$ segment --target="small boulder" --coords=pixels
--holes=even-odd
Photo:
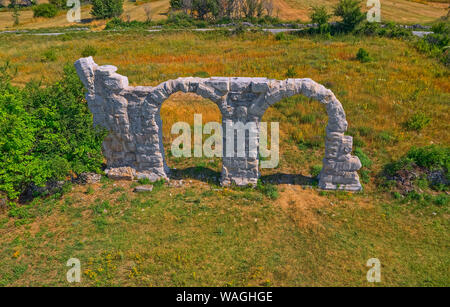
[[[102,175],[90,172],[83,172],[85,173],[81,173],[78,178],[80,183],[85,184],[89,184],[96,183],[100,182],[101,176]]]
[[[141,186],[136,186],[134,190],[134,192],[140,193],[141,192],[148,192],[152,191],[153,187],[152,185],[139,185]]]
[[[117,168],[112,168],[105,170],[105,172],[109,178],[113,179],[114,180],[128,180],[132,181],[133,180],[135,175],[135,171],[130,167],[119,167]]]

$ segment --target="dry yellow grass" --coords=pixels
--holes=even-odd
[[[11,15],[11,12],[5,11],[0,12],[0,30],[25,29],[52,28],[56,27],[79,26],[92,26],[95,28],[102,29],[108,20],[92,20],[92,16],[90,15],[91,5],[84,5],[81,10],[82,23],[68,23],[66,16],[66,11],[59,13],[55,18],[33,18],[33,10],[25,10],[21,12],[19,26],[13,26],[13,19]],[[160,20],[165,18],[170,6],[168,0],[161,0],[146,3],[137,1],[138,2],[124,2],[124,12],[122,16],[126,18],[129,16],[131,20],[145,21],[146,19],[145,7],[150,5],[152,20]],[[47,2],[46,0],[42,0],[41,3]]]
[[[441,17],[447,15],[449,3],[421,2],[414,2],[407,0],[381,0],[381,8],[382,20],[387,21],[393,21],[401,23],[423,23],[435,21]],[[309,7],[316,5],[324,5],[330,8],[336,4],[339,0],[274,0],[275,6],[278,10],[278,16],[283,19],[294,20],[299,19],[303,21],[309,20]]]
[[[441,17],[447,15],[449,3],[423,2],[415,2],[407,0],[382,0],[382,19],[385,21],[394,21],[402,23],[425,23],[435,21]],[[21,12],[20,21],[20,25],[16,27],[13,26],[13,19],[10,12],[6,11],[0,11],[0,30],[23,29],[31,29],[61,27],[77,25],[82,26],[90,25],[95,29],[102,29],[107,22],[104,20],[92,20],[92,16],[89,13],[91,8],[90,4],[82,7],[81,17],[83,21],[81,24],[73,23],[69,23],[66,19],[66,12],[62,12],[54,18],[49,19],[45,18],[33,18],[33,12],[30,10],[25,10]],[[274,0],[275,9],[273,14],[284,20],[295,20],[308,21],[310,12],[309,10],[312,5],[325,5],[331,8],[338,0]],[[124,1],[124,12],[121,18],[142,21],[146,20],[145,6],[150,5],[151,9],[152,20],[158,20],[165,19],[169,10],[170,5],[168,0],[156,0],[158,1],[144,2],[140,1],[134,2]],[[40,3],[44,3],[48,0],[41,0]]]
[[[156,186],[150,194],[142,195],[132,192],[135,183],[106,181],[90,187],[78,185],[62,198],[37,199],[26,209],[29,215],[22,217],[0,211],[0,286],[53,285],[66,286],[67,260],[74,256],[82,262],[82,286],[366,286],[367,259],[377,256],[382,262],[382,286],[444,286],[449,284],[448,206],[410,202],[404,203],[379,190],[370,181],[361,194],[324,192],[295,185],[278,184],[279,200],[257,190],[223,188],[194,179],[186,172],[185,184],[180,187]],[[0,35],[0,64],[9,59],[19,69],[13,83],[23,85],[32,79],[44,79],[44,85],[59,79],[64,64],[77,60],[86,46],[94,46],[96,63],[117,65],[119,73],[128,76],[132,85],[155,85],[168,79],[200,73],[219,76],[258,76],[283,79],[292,65],[298,77],[309,77],[331,88],[344,105],[351,129],[363,129],[366,134],[355,137],[366,144],[360,146],[374,162],[372,179],[385,162],[402,154],[413,145],[450,144],[450,135],[441,132],[448,130],[450,86],[449,71],[434,59],[419,53],[405,41],[382,38],[341,37],[331,40],[296,38],[278,41],[270,34],[249,33],[239,36],[216,33],[191,33],[187,31],[172,33],[122,32],[77,33],[54,37]],[[270,108],[263,120],[281,122],[281,166],[271,172],[309,175],[309,166],[319,164],[323,155],[323,138],[326,116],[323,106],[302,98],[291,97]],[[213,103],[192,95],[178,94],[166,101],[161,110],[165,140],[170,139],[170,125],[177,120],[192,123],[193,113],[202,113],[204,121],[220,121],[220,113]],[[401,123],[419,110],[433,119],[420,133],[405,130]],[[375,60],[364,64],[355,60],[355,54],[363,46]],[[320,147],[300,148],[298,139],[320,137]],[[188,166],[196,169],[198,160],[183,158],[184,162],[170,161],[169,166]],[[43,58],[43,53],[52,49],[57,57],[53,62]],[[380,140],[381,133],[389,133],[397,142]],[[302,115],[316,115],[313,121],[302,121]],[[299,130],[303,135],[293,137]],[[213,170],[221,170],[218,163]]]

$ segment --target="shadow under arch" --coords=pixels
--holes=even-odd
[[[94,125],[101,125],[110,131],[103,144],[104,153],[109,170],[115,173],[117,168],[129,168],[139,177],[147,177],[151,179],[167,178],[168,168],[164,160],[162,137],[162,122],[159,114],[162,103],[176,92],[194,93],[217,104],[222,114],[223,138],[223,154],[221,180],[221,185],[255,185],[260,175],[258,158],[260,123],[264,112],[272,105],[287,97],[301,94],[323,104],[326,108],[328,123],[326,127],[325,154],[322,171],[319,176],[319,187],[323,189],[341,189],[355,191],[361,190],[357,171],[362,166],[358,158],[351,155],[352,147],[352,137],[343,134],[348,129],[344,110],[340,102],[330,90],[310,79],[298,79],[276,80],[260,78],[225,77],[197,78],[189,77],[166,81],[154,87],[129,86],[127,77],[116,74],[117,67],[109,65],[98,66],[91,57],[80,59],[74,63],[79,76],[88,91],[86,98],[94,119]],[[236,131],[226,129],[239,123],[251,124],[247,135],[253,133],[256,137],[245,136],[245,154],[241,157],[233,144],[237,144]]]

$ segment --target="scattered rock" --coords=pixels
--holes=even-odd
[[[153,186],[151,185],[139,185],[141,186],[136,186],[134,190],[134,192],[140,193],[141,192],[149,192],[153,190]]]
[[[96,183],[100,182],[101,176],[100,174],[89,172],[83,172],[85,173],[81,173],[78,177],[78,181],[82,184],[89,184]]]
[[[105,172],[109,178],[116,180],[128,180],[132,181],[134,179],[135,171],[130,167],[120,167],[116,168],[110,168],[106,170],[105,171]]]

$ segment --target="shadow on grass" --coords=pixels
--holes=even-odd
[[[194,179],[202,181],[208,183],[220,184],[220,179],[221,173],[210,168],[206,167],[196,166],[198,167],[190,167],[182,169],[170,169],[170,173],[169,178],[174,180],[189,179]],[[276,173],[274,174],[261,176],[260,178],[263,183],[280,184],[291,184],[305,186],[312,186],[317,184],[317,179],[313,177],[306,176],[299,174]]]
[[[182,169],[170,169],[169,177],[171,180],[192,179],[196,179],[207,183],[220,184],[220,172],[219,172],[207,167],[197,166],[195,167],[189,167]]]
[[[88,24],[94,21],[96,19],[92,18],[85,18],[81,19],[80,23],[83,24]]]
[[[265,175],[260,177],[261,181],[265,183],[278,184],[291,184],[305,186],[309,186],[316,185],[317,183],[317,179],[313,177],[305,176],[301,174],[294,174],[278,173],[274,173],[276,174]]]

